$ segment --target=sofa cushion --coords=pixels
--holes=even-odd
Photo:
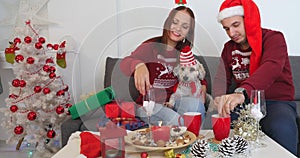
[[[300,75],[299,71],[300,67],[300,56],[289,56],[291,66],[292,70],[293,79],[295,88],[295,100],[299,102],[300,100]]]
[[[104,86],[105,88],[110,86],[114,89],[116,94],[116,98],[120,100],[131,101],[135,101],[139,94],[134,84],[134,80],[132,76],[127,76],[122,73],[120,69],[120,64],[121,58],[117,58],[107,57],[106,62],[105,69],[104,82]]]
[[[215,69],[210,68],[212,67],[211,66],[215,65],[211,63],[215,63],[218,62],[218,58],[216,57],[209,57],[199,56],[195,56],[195,60],[196,58],[203,66],[206,72],[205,79],[207,82],[207,93],[211,94],[212,84],[212,77],[210,76],[214,75],[215,72],[210,71]]]

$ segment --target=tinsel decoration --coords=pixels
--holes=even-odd
[[[234,139],[235,138],[230,137],[229,138],[223,139],[220,145],[219,146],[219,150],[220,154],[224,157],[232,157],[235,152],[235,147],[236,143]]]
[[[235,153],[241,154],[239,153],[244,153],[248,147],[248,142],[242,137],[238,135],[234,135],[234,139],[236,144],[235,149]]]
[[[202,139],[201,140],[197,140],[192,146],[191,151],[190,151],[193,156],[193,157],[198,158],[205,158],[207,156],[207,152],[209,148],[208,142],[206,140]]]
[[[239,115],[238,119],[233,121],[232,123],[234,128],[233,129],[234,134],[237,135],[242,136],[244,139],[249,140],[255,140],[257,136],[257,122],[251,113],[251,105],[249,104],[247,105],[243,105],[243,106],[240,110],[235,112],[236,113]]]

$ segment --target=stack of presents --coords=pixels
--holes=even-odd
[[[103,90],[91,96],[84,100],[80,101],[80,102],[75,104],[71,107],[69,109],[72,119],[76,119],[85,114],[89,112],[97,109],[101,107],[104,107],[106,116],[108,118],[117,125],[123,127],[128,130],[135,130],[146,126],[148,125],[144,122],[140,120],[135,117],[135,102],[131,102],[118,100],[115,96],[115,93],[112,87],[108,87]]]

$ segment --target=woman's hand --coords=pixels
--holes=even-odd
[[[234,93],[232,94],[224,95],[217,97],[214,100],[214,104],[218,107],[216,107],[218,111],[219,115],[224,116],[228,115],[237,105],[242,104],[245,100],[245,98],[243,94],[238,93]]]
[[[138,91],[143,95],[145,95],[147,89],[150,89],[151,85],[150,84],[149,76],[149,72],[145,64],[143,63],[139,63],[141,64],[137,64],[135,68],[134,77],[135,85]]]

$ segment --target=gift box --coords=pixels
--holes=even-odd
[[[72,119],[74,119],[78,118],[83,115],[91,111],[103,106],[108,103],[112,101],[115,97],[115,93],[113,89],[110,87],[108,87],[103,90],[88,98],[73,105],[69,108],[69,112],[71,115]]]
[[[118,126],[123,127],[127,130],[130,130],[131,131],[146,127],[149,125],[144,122],[138,119],[134,118],[125,118],[115,117],[117,118],[112,118],[111,121],[115,123]]]
[[[107,117],[110,118],[118,118],[116,117],[125,118],[135,118],[135,103],[133,102],[118,101],[113,101],[105,105],[105,112]]]

